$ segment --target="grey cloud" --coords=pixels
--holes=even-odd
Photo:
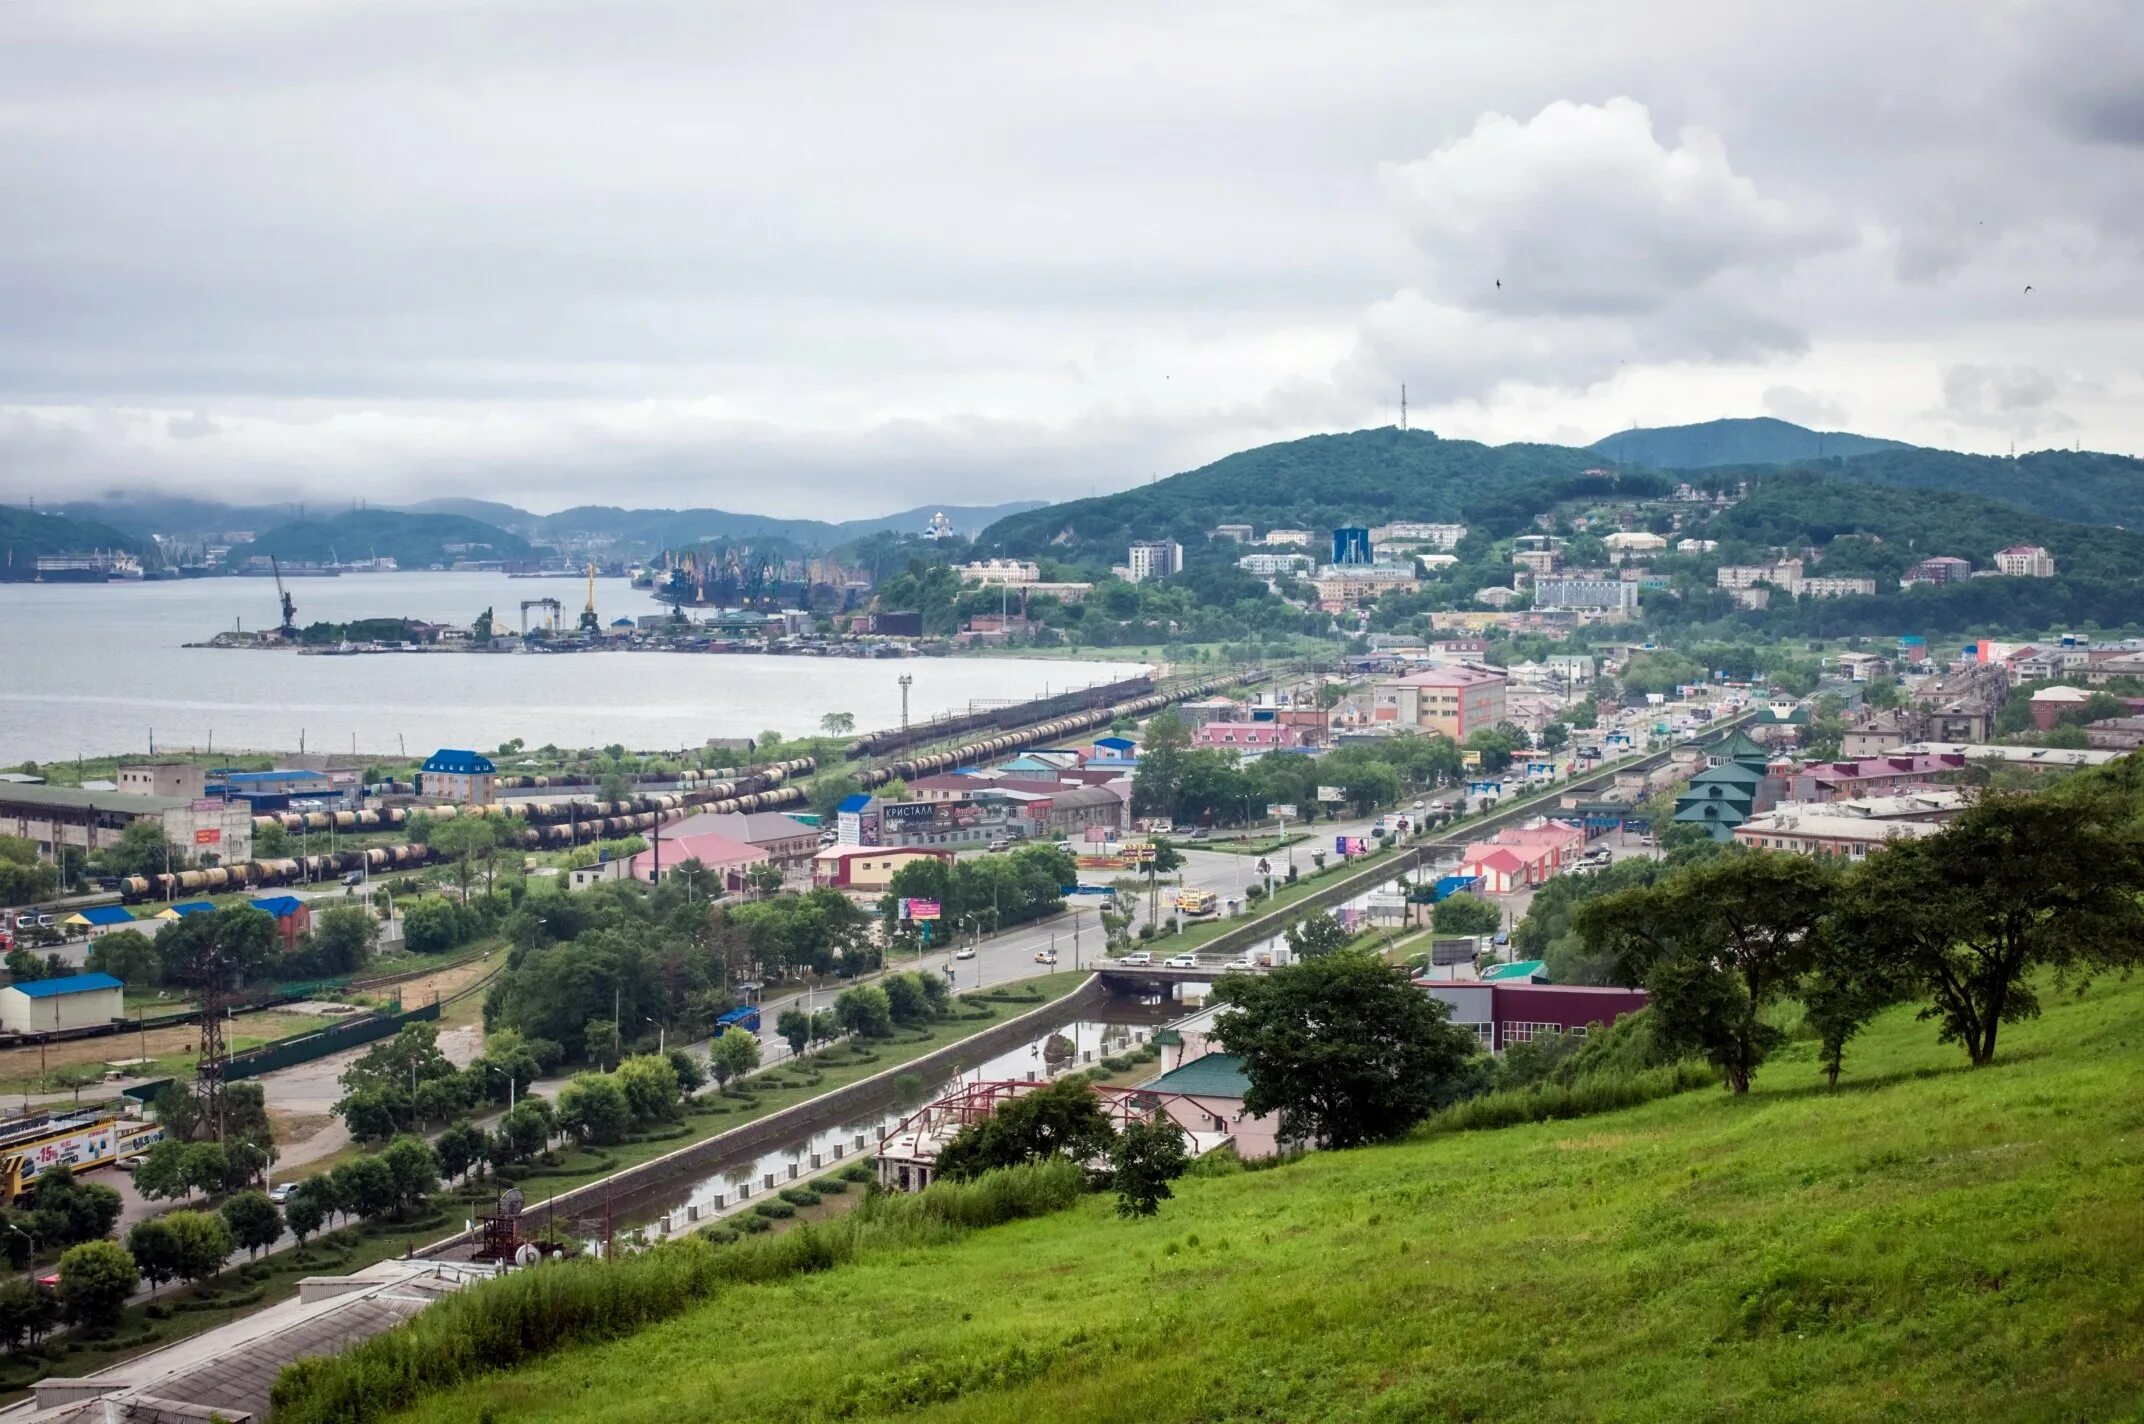
[[[1947,367],[1940,376],[1944,416],[1963,425],[1982,427],[2024,437],[2073,427],[2073,420],[2051,407],[2061,390],[2056,378],[2046,372],[2026,365],[2005,367],[1961,364]]]
[[[1764,414],[1820,430],[1840,428],[1849,422],[1845,403],[1835,398],[1789,385],[1777,385],[1765,389],[1762,398]]]

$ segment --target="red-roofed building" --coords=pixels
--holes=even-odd
[[[1547,878],[1548,872],[1546,864],[1549,854],[1545,849],[1516,848],[1491,842],[1470,845],[1463,854],[1459,874],[1477,877],[1484,892],[1502,894],[1529,885],[1537,885]]]
[[[691,888],[711,895],[745,889],[745,874],[754,866],[774,859],[766,849],[716,834],[681,837],[664,836],[661,841],[660,876],[668,879],[683,865],[696,861],[713,879],[693,882]],[[574,871],[572,883],[576,889],[602,879],[634,879],[647,883],[657,879],[656,855],[652,849],[624,859]]]
[[[1291,749],[1301,745],[1304,739],[1299,727],[1272,722],[1211,722],[1199,726],[1194,736],[1194,744],[1201,748],[1247,751],[1265,751]]]

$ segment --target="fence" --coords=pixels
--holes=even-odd
[[[436,1002],[398,1013],[376,1013],[333,1024],[325,1028],[274,1041],[228,1057],[220,1075],[226,1082],[253,1077],[396,1034],[405,1023],[440,1018],[440,1005]]]

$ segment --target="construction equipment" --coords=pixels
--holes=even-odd
[[[548,615],[546,626],[549,632],[557,633],[562,617],[562,602],[555,598],[546,597],[521,601],[520,605],[521,617],[521,632],[525,637],[528,632],[528,614],[531,608],[543,609]]]
[[[286,636],[294,636],[296,632],[294,600],[284,584],[277,559],[271,554],[270,560],[280,604],[281,618],[278,631]]]
[[[579,620],[579,628],[582,633],[592,636],[600,636],[601,627],[595,604],[595,579],[598,571],[596,563],[591,560],[586,567],[587,583],[587,599]]]

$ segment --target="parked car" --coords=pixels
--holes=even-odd
[[[1164,967],[1175,968],[1196,968],[1198,963],[1195,955],[1186,953],[1173,956],[1164,961]]]
[[[270,1190],[268,1194],[271,1201],[280,1206],[286,1202],[292,1190],[293,1184],[289,1182],[276,1183]]]
[[[1210,836],[1210,828],[1205,826],[1199,826],[1190,833],[1190,838],[1194,840],[1207,840]]]

